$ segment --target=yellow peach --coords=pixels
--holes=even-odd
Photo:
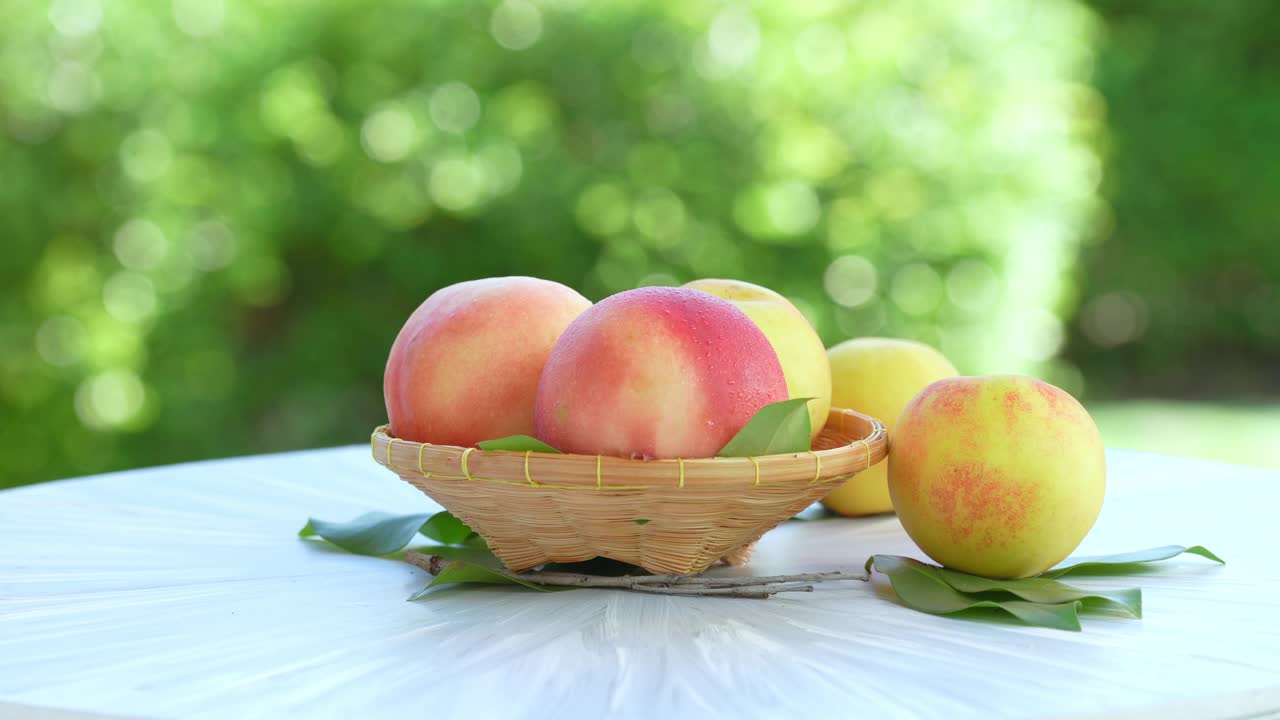
[[[765,334],[781,362],[790,398],[813,398],[808,405],[812,434],[815,438],[825,425],[831,405],[832,380],[830,368],[824,345],[815,330],[802,313],[785,297],[765,287],[737,280],[721,279],[702,279],[687,283],[684,287],[700,290],[725,299],[744,312]]]
[[[934,381],[958,375],[957,369],[939,352],[926,344],[908,340],[869,337],[849,340],[828,350],[832,377],[832,401],[835,406],[852,409],[882,420],[891,433],[900,412],[917,393]],[[855,516],[887,512],[893,509],[887,482],[887,464],[883,461],[860,473],[821,501],[827,508],[842,515]]]
[[[1100,513],[1105,487],[1105,461],[1102,437],[1087,411],[1069,394],[1042,381],[1020,376],[987,376],[945,379],[928,386],[905,407],[892,437],[889,461],[889,487],[894,506],[907,533],[927,555],[948,568],[998,579],[1036,576],[1066,558],[1086,535]]]

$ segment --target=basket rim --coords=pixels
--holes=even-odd
[[[370,437],[372,459],[393,471],[420,475],[423,479],[468,482],[490,482],[529,488],[580,490],[637,490],[668,487],[672,488],[809,484],[840,480],[884,460],[888,450],[888,433],[884,422],[851,409],[832,407],[824,434],[833,435],[840,444],[827,449],[749,457],[712,457],[641,460],[605,455],[493,450],[415,442],[391,436],[388,424],[377,426]]]

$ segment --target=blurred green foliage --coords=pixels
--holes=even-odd
[[[736,4],[675,0],[503,2],[245,0],[53,0],[0,5],[0,213],[4,219],[0,299],[0,485],[180,460],[358,441],[383,418],[380,381],[387,350],[404,317],[431,291],[455,281],[489,275],[530,274],[565,282],[595,299],[633,286],[729,275],[768,285],[795,299],[830,343],[854,335],[895,334],[938,344],[966,371],[1028,371],[1078,390],[1080,374],[1057,357],[1076,298],[1071,281],[1078,245],[1104,216],[1096,191],[1103,169],[1094,149],[1104,118],[1103,102],[1088,84],[1096,32],[1094,16],[1075,0],[845,3],[837,0]]]
[[[1067,353],[1082,367],[1096,396],[1256,399],[1280,395],[1280,163],[1280,2],[1260,1],[1171,3],[1158,0],[1099,0],[1095,4],[1106,26],[1094,82],[1107,101],[1109,131],[1104,149],[1108,168],[1103,190],[1111,208],[1110,219],[1083,256],[1082,307]]]

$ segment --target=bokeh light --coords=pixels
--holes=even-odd
[[[429,189],[432,200],[441,207],[456,212],[466,211],[480,202],[485,185],[484,169],[470,157],[460,152],[453,152],[435,161],[431,170]]]
[[[237,244],[235,236],[225,224],[215,220],[207,220],[195,224],[187,234],[186,246],[195,267],[204,272],[211,272],[225,268],[234,261],[237,251]]]
[[[48,79],[48,102],[51,107],[65,113],[74,115],[85,112],[95,105],[101,92],[100,84],[94,72],[83,64],[76,62],[61,62],[53,70]]]
[[[366,153],[375,160],[386,163],[393,163],[404,159],[414,148],[418,132],[414,117],[405,109],[393,106],[379,108],[366,118],[361,126],[361,141]]]
[[[36,348],[40,356],[51,365],[59,367],[68,367],[80,362],[84,356],[87,339],[84,325],[77,317],[66,315],[57,315],[49,318],[41,324],[36,335]]]
[[[622,231],[626,227],[630,213],[629,201],[624,189],[613,183],[603,182],[589,186],[579,196],[576,203],[576,215],[578,223],[584,230],[595,235],[606,236]]]
[[[895,305],[904,313],[914,316],[920,316],[932,313],[937,307],[943,296],[942,280],[936,270],[927,264],[919,263],[912,263],[899,268],[892,277],[890,295]]]
[[[828,23],[818,23],[802,29],[796,36],[794,52],[798,63],[802,69],[813,75],[824,76],[840,72],[844,69],[848,53],[845,36],[835,25]]]
[[[712,21],[707,36],[707,44],[712,62],[728,70],[735,70],[751,62],[760,48],[761,40],[760,29],[753,15],[742,6],[729,6],[722,10]]]
[[[82,37],[96,32],[102,21],[103,10],[99,0],[54,0],[49,4],[48,17],[54,28],[61,34],[68,37]]]
[[[542,16],[537,6],[523,0],[507,0],[494,9],[490,22],[490,31],[499,45],[510,50],[523,50],[535,45],[542,33]]]
[[[144,128],[128,136],[120,146],[120,161],[126,174],[135,182],[145,183],[161,179],[170,168],[173,158],[171,146],[167,138],[158,131]]]
[[[465,83],[454,81],[442,84],[431,93],[429,105],[430,117],[439,129],[450,133],[461,134],[472,128],[479,119],[481,111],[481,102],[473,89]]]
[[[1081,315],[1081,327],[1088,338],[1095,344],[1102,347],[1112,347],[1137,340],[1145,332],[1147,321],[1147,309],[1142,299],[1130,293],[1113,292],[1096,297],[1085,306]]]
[[[173,15],[176,24],[181,31],[191,36],[199,38],[207,37],[218,34],[222,30],[225,20],[226,9],[225,0],[173,0]]]
[[[1000,295],[1000,278],[994,269],[983,260],[963,260],[951,268],[946,275],[946,294],[949,301],[956,306],[973,313],[980,313],[995,307]]]
[[[145,321],[155,313],[157,304],[155,285],[145,276],[134,272],[124,271],[111,276],[103,285],[103,304],[108,314],[122,322],[136,324]]]
[[[877,269],[867,258],[856,255],[846,255],[836,258],[826,269],[823,276],[824,287],[829,297],[840,306],[853,308],[863,305],[875,297],[878,283]]]
[[[124,427],[136,419],[142,410],[146,394],[145,388],[138,376],[131,371],[123,369],[113,369],[91,376],[82,382],[76,392],[75,401],[76,414],[87,427],[98,430],[107,430]]]
[[[144,219],[134,219],[125,223],[115,232],[113,247],[115,256],[124,267],[136,270],[151,270],[157,268],[168,254],[168,242],[162,230],[151,221]]]

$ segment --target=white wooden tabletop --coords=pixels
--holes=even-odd
[[[1087,613],[1081,633],[1024,627],[1014,622],[952,619],[921,614],[899,605],[885,580],[825,584],[812,594],[787,594],[768,600],[663,597],[605,590],[546,594],[503,587],[444,590],[426,601],[404,602],[427,578],[420,570],[393,561],[350,555],[294,536],[308,515],[339,521],[368,510],[424,513],[435,505],[371,460],[366,446],[140,470],[0,492],[0,717],[70,717],[55,710],[142,717],[626,718],[879,717],[1250,717],[1280,708],[1280,531],[1280,472],[1116,450],[1109,454],[1109,488],[1101,519],[1078,552],[1095,555],[1169,544],[1204,544],[1228,561],[1225,567],[1188,555],[1138,577],[1071,578],[1076,585],[1144,588],[1145,620]],[[748,572],[763,574],[859,567],[873,553],[920,555],[892,516],[785,523],[763,540]]]

